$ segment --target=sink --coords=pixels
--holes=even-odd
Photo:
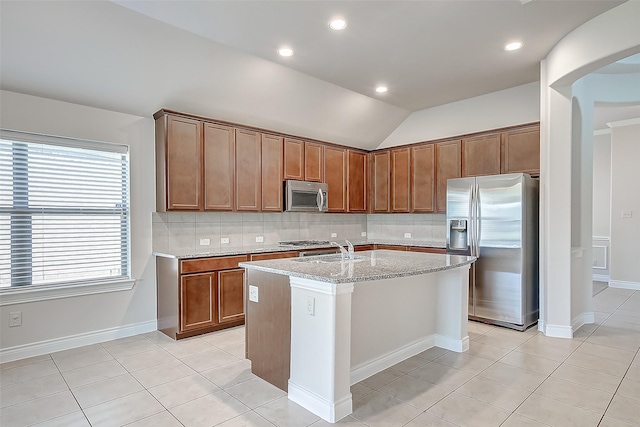
[[[341,262],[343,258],[339,255],[332,255],[316,257],[306,257],[308,258],[303,257],[292,259],[296,262],[309,263],[314,263],[319,264],[326,263]],[[358,262],[367,258],[363,256],[355,256],[351,259],[345,259],[346,262]]]

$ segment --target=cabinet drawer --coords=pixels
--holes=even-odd
[[[277,252],[273,253],[255,254],[251,255],[251,261],[256,261],[267,260],[287,258],[298,257],[298,251],[287,251],[285,252]]]
[[[376,244],[375,247],[376,250],[390,250],[403,251],[407,251],[407,247],[406,246],[398,245],[394,245]]]
[[[187,260],[181,260],[181,273],[184,274],[198,272],[210,271],[236,268],[238,267],[238,263],[247,261],[248,259],[247,255],[243,255],[239,256],[221,257],[211,258],[207,258]]]
[[[430,247],[420,247],[412,246],[408,248],[409,251],[414,252],[434,253],[437,254],[446,254],[446,249],[442,248]]]

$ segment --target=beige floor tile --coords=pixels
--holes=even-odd
[[[598,389],[610,393],[614,393],[620,383],[622,378],[599,372],[571,365],[563,364],[551,375],[552,377],[579,384]]]
[[[245,360],[241,361],[240,360],[215,368],[201,372],[201,375],[205,377],[217,385],[222,388],[227,388],[243,382],[257,377],[251,373],[251,366],[249,361]]]
[[[405,427],[459,427],[454,424],[448,421],[430,414],[426,412],[424,412],[407,424]]]
[[[517,351],[513,351],[501,359],[499,362],[512,366],[545,375],[550,375],[562,363],[560,362],[524,353]]]
[[[196,399],[206,395],[218,392],[220,388],[205,378],[197,374],[185,377],[148,389],[148,390],[165,408],[169,409]]]
[[[175,343],[177,341],[169,337],[160,331],[156,330],[145,334],[142,334],[145,338],[150,340],[158,345],[162,347],[165,344],[171,343]]]
[[[611,313],[600,312],[596,310],[594,310],[594,323],[598,324],[599,325],[603,323],[606,319],[610,317]]]
[[[511,352],[511,350],[480,342],[474,342],[470,344],[469,349],[467,353],[473,356],[478,356],[495,362],[496,361],[505,356]]]
[[[101,362],[96,364],[63,372],[62,375],[70,388],[74,388],[122,375],[128,372],[122,367],[118,361],[114,360],[110,360],[105,362]]]
[[[585,342],[576,350],[574,354],[588,354],[628,364],[634,359],[634,352],[595,344],[589,342]]]
[[[529,341],[518,347],[516,351],[521,352],[540,357],[561,362],[571,355],[578,347],[582,342],[578,340],[573,340],[544,337],[540,338],[536,336]],[[566,342],[560,342],[555,340],[560,340]]]
[[[366,386],[375,390],[379,389],[404,375],[404,373],[393,369],[389,368],[361,381],[360,383]]]
[[[480,342],[486,344],[492,345],[510,350],[513,350],[521,345],[531,338],[530,336],[526,335],[519,336],[509,335],[503,333],[497,332],[494,330],[486,333],[482,336],[474,340],[474,343]]]
[[[49,354],[44,355],[36,356],[17,360],[8,362],[0,363],[0,371],[3,370],[23,366],[40,362],[44,361],[48,361],[52,360]]]
[[[431,361],[430,363],[419,368],[408,374],[410,375],[439,386],[451,391],[456,389],[474,377],[472,373],[460,370],[437,363]]]
[[[538,421],[523,416],[516,413],[512,413],[509,417],[500,427],[546,427],[550,425],[544,424]]]
[[[88,408],[84,410],[85,414],[93,427],[111,427],[122,426],[145,418],[165,410],[149,392],[145,390],[134,394],[122,397]]]
[[[119,344],[112,345],[105,348],[114,358],[119,359],[128,356],[145,352],[159,349],[158,345],[147,339],[139,339],[128,342],[124,342]]]
[[[186,357],[213,350],[214,346],[206,341],[199,339],[192,339],[187,341],[182,340],[176,341],[172,343],[164,344],[161,347],[175,357],[181,359]]]
[[[594,370],[595,371],[606,373],[615,376],[623,377],[629,366],[629,363],[619,362],[590,354],[582,353],[575,353],[566,359],[565,363],[568,364]]]
[[[429,361],[430,361],[439,357],[446,353],[450,352],[449,350],[443,349],[439,347],[433,347],[429,349],[422,352],[415,356],[428,360]]]
[[[608,327],[603,325],[594,332],[585,342],[618,348],[624,350],[635,352],[640,348],[640,333],[638,333],[621,329]]]
[[[423,411],[381,392],[376,391],[353,403],[353,411],[352,416],[370,427],[398,427],[403,426],[416,417]]]
[[[311,426],[316,427],[330,427],[336,424],[343,426],[354,427],[367,427],[366,425],[351,416],[347,416],[336,423],[330,423],[322,419],[312,424]]]
[[[54,359],[59,358],[63,358],[68,356],[77,355],[85,352],[103,349],[102,345],[98,343],[94,344],[78,347],[73,348],[52,353],[49,355]]]
[[[535,391],[535,393],[546,397],[601,414],[603,415],[612,398],[613,394],[589,387],[559,379],[550,377]]]
[[[640,381],[640,367],[635,366],[631,366],[625,376],[625,377],[634,381]]]
[[[613,318],[613,315],[601,325],[605,327],[615,328],[627,331],[634,333],[640,333],[640,324],[626,322],[624,321],[619,321]]]
[[[448,390],[417,378],[405,375],[381,388],[379,391],[424,411],[439,401],[451,392]]]
[[[109,352],[100,346],[89,350],[75,353],[59,355],[58,353],[51,355],[54,361],[60,371],[63,372],[83,367],[114,359]]]
[[[106,349],[117,346],[125,344],[131,344],[137,341],[143,341],[148,339],[145,334],[140,334],[116,339],[107,341],[100,343],[101,346]]]
[[[69,389],[61,374],[57,373],[52,375],[41,377],[0,388],[0,407],[2,408],[64,391]]]
[[[529,391],[535,390],[548,376],[538,373],[529,371],[509,365],[497,361],[496,363],[480,374],[479,376]]]
[[[243,340],[242,342],[223,347],[220,348],[220,349],[229,353],[237,358],[242,360],[245,359],[245,345]]]
[[[635,381],[630,378],[625,377],[619,387],[617,391],[617,395],[621,395],[620,396],[638,400],[640,401],[640,381]]]
[[[637,401],[639,400],[631,399],[616,395],[613,399],[609,407],[606,412],[606,416],[632,424],[636,424],[640,423],[640,406]]]
[[[0,413],[0,425],[3,427],[8,427],[29,426],[80,411],[80,408],[70,391],[65,391],[56,394],[25,402],[4,408]]]
[[[301,427],[310,425],[319,420],[320,418],[305,409],[299,405],[289,400],[287,396],[284,396],[255,409],[257,413],[278,427]]]
[[[123,375],[97,382],[84,386],[72,389],[72,391],[81,408],[85,409],[102,403],[145,390],[134,377],[127,373]]]
[[[509,386],[499,382],[480,377],[476,377],[458,389],[456,392],[511,412],[515,410],[531,393],[525,390]]]
[[[375,390],[371,388],[366,386],[361,383],[358,383],[351,386],[350,390],[352,394],[352,400],[354,401],[359,399],[374,391]]]
[[[475,374],[481,372],[494,363],[493,361],[481,357],[475,356],[465,353],[459,353],[451,352],[440,357],[434,360],[434,362],[442,364]]]
[[[255,378],[235,385],[226,389],[226,392],[234,397],[244,404],[253,409],[263,405],[287,394],[284,391],[265,381],[259,378]]]
[[[261,416],[255,412],[252,411],[238,416],[221,424],[219,424],[215,427],[275,427],[271,423]]]
[[[517,414],[530,418],[555,427],[596,427],[600,421],[601,415],[597,413],[589,411],[555,400],[536,394],[532,394],[516,411]]]
[[[134,372],[140,370],[145,369],[163,364],[174,361],[176,359],[167,352],[162,349],[158,349],[125,357],[118,360],[122,366],[130,372]]]
[[[425,365],[429,361],[419,356],[413,356],[397,364],[392,366],[391,369],[404,373],[407,373],[417,368]]]
[[[167,363],[162,364],[148,368],[139,370],[132,372],[132,375],[147,389],[182,378],[196,374],[196,372],[177,359],[173,359]]]
[[[438,417],[443,418],[453,423],[463,427],[488,427],[499,426],[510,416],[510,411],[506,411],[462,394],[456,391],[443,399],[428,410],[427,412]]]
[[[632,424],[621,421],[611,417],[605,416],[602,420],[599,425],[599,427],[638,427],[639,424]]]
[[[78,411],[70,414],[59,417],[36,424],[32,427],[91,427],[86,417],[82,411]]]
[[[59,373],[59,371],[52,359],[21,366],[17,366],[0,371],[0,386],[5,387],[10,385],[35,379],[36,378],[47,376]]]
[[[186,427],[202,427],[215,425],[231,419],[237,416],[248,412],[249,408],[238,401],[224,391],[215,393],[204,396],[173,408],[169,411]]]
[[[239,343],[244,341],[244,334],[234,330],[227,330],[223,331],[215,332],[209,334],[203,335],[200,339],[205,341],[212,345],[220,348]]]
[[[234,362],[238,361],[238,358],[220,349],[214,349],[209,351],[197,354],[181,359],[185,364],[198,372],[209,370],[218,367]]]
[[[640,352],[638,352],[634,358],[632,362],[632,366],[640,366]]]
[[[132,423],[127,425],[126,427],[182,427],[182,424],[168,411],[163,411],[151,416]]]
[[[473,333],[483,334],[492,330],[496,329],[496,327],[494,326],[475,321],[469,321],[468,324],[468,331],[475,332]]]

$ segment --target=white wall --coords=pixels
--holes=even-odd
[[[616,123],[612,123],[611,148],[612,167],[611,176],[611,268],[610,272],[611,280],[610,285],[617,287],[626,287],[640,290],[640,243],[640,191],[638,191],[638,165],[640,165],[640,117],[639,119]],[[623,211],[632,212],[632,218],[622,218]]]
[[[431,140],[533,122],[537,122],[540,118],[540,102],[539,81],[528,84],[415,112],[408,117],[382,142],[378,148],[390,147],[405,144]]]
[[[138,281],[132,290],[83,296],[4,306],[0,307],[0,354],[6,361],[8,356],[15,358],[88,343],[98,336],[102,339],[155,330],[156,310],[155,262],[152,256],[152,242],[151,213],[155,210],[154,133],[153,119],[140,117],[6,91],[1,91],[0,96],[0,128],[52,135],[126,144],[130,147],[131,197],[131,276]],[[8,328],[10,311],[22,311],[23,323],[20,327]]]
[[[593,146],[593,234],[592,242],[594,254],[594,259],[598,258],[598,266],[594,265],[592,273],[594,280],[608,281],[609,275],[609,267],[610,263],[609,259],[610,251],[609,247],[610,235],[611,185],[611,133],[609,129],[606,133],[600,132],[594,133]]]

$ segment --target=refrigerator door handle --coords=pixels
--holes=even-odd
[[[478,186],[476,184],[476,189],[474,205],[475,205],[475,224],[474,228],[475,234],[474,238],[475,244],[475,256],[479,257],[479,241],[481,237],[481,227],[480,220],[481,216],[480,207],[480,191]]]
[[[474,252],[475,250],[474,235],[475,231],[474,212],[475,187],[476,185],[472,185],[470,189],[469,213],[468,234],[468,238],[469,242],[468,243],[470,250],[470,255],[475,256]]]

